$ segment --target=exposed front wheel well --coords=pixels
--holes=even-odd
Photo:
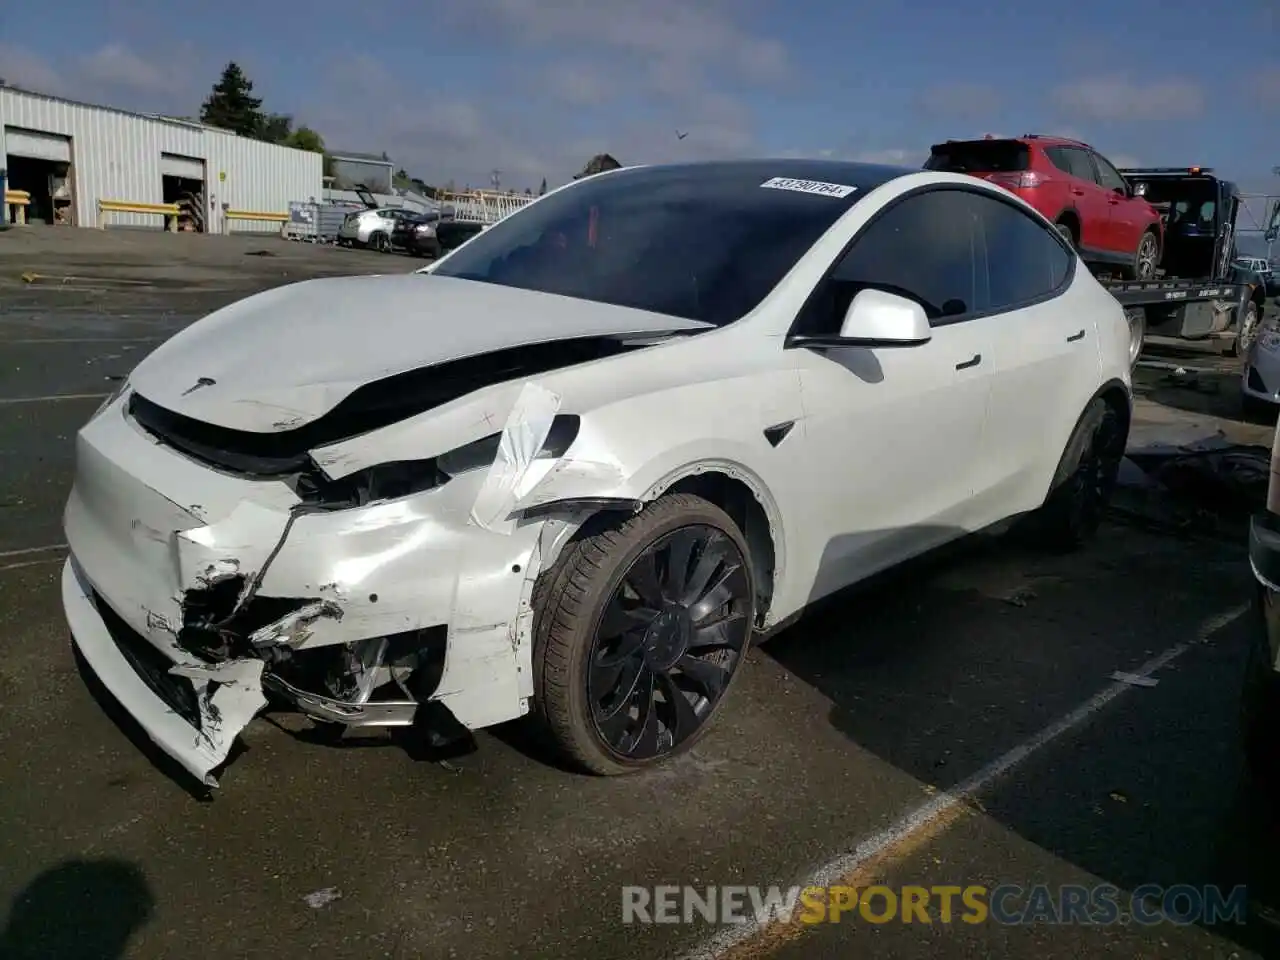
[[[776,563],[776,551],[768,515],[750,487],[742,481],[721,472],[709,471],[680,479],[663,493],[691,493],[716,505],[731,517],[747,541],[756,582],[757,610],[758,619],[762,622],[774,594]]]

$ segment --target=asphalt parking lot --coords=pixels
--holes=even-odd
[[[71,479],[73,434],[144,354],[202,314],[259,289],[312,276],[414,269],[414,260],[277,241],[31,229],[0,234],[0,699],[0,958],[274,956],[507,958],[754,957],[1241,957],[1278,955],[1270,909],[1280,906],[1276,804],[1243,777],[1235,727],[1251,583],[1242,539],[1166,535],[1111,521],[1093,547],[1070,557],[1049,556],[1009,538],[982,540],[897,573],[828,608],[754,652],[715,730],[692,754],[647,775],[605,780],[564,773],[530,749],[519,724],[478,735],[475,752],[442,764],[409,741],[374,738],[327,745],[309,738],[305,721],[274,714],[255,720],[211,799],[156,762],[134,729],[77,668],[60,608],[61,510]],[[706,924],[622,924],[622,886],[797,885],[813,879],[854,884],[920,885],[1249,885],[1249,924],[1069,926],[871,923],[852,917],[837,925],[714,928]],[[1270,442],[1267,425],[1233,423],[1230,367],[1193,388],[1159,370],[1141,374],[1139,420],[1153,429],[1210,418],[1248,442]],[[1141,674],[1144,683],[1111,681],[1114,670]]]

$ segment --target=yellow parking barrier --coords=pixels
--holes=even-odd
[[[27,221],[26,216],[26,209],[30,204],[30,193],[22,190],[10,190],[6,189],[4,195],[4,209],[0,213],[0,218],[3,222],[18,225],[25,225]]]
[[[99,229],[105,229],[106,225],[107,213],[118,213],[151,214],[164,216],[166,224],[166,230],[170,232],[177,232],[178,217],[180,212],[178,204],[169,204],[141,203],[101,199],[97,201],[98,211],[98,223]]]
[[[256,222],[267,222],[279,224],[282,234],[291,218],[288,213],[265,212],[227,209],[224,213],[224,219],[226,223],[226,233],[232,233],[230,221],[237,220]]]

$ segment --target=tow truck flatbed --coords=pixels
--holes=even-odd
[[[1124,281],[1100,280],[1103,286],[1126,308],[1163,305],[1175,305],[1213,301],[1237,301],[1243,294],[1243,285],[1201,280],[1171,279],[1148,281]]]

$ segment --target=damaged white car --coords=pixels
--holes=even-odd
[[[62,576],[66,616],[83,659],[162,749],[211,786],[236,737],[272,696],[319,722],[343,726],[417,726],[447,737],[534,713],[564,753],[586,770],[609,775],[648,766],[693,744],[718,710],[754,634],[766,635],[820,597],[971,531],[1035,509],[1045,538],[1074,545],[1091,534],[1118,470],[1130,418],[1128,328],[1120,305],[1094,281],[1047,221],[1002,188],[963,176],[854,164],[786,160],[630,168],[596,175],[544,196],[418,274],[320,279],[263,292],[211,314],[157,348],[78,434],[75,483],[64,516],[70,555]]]

